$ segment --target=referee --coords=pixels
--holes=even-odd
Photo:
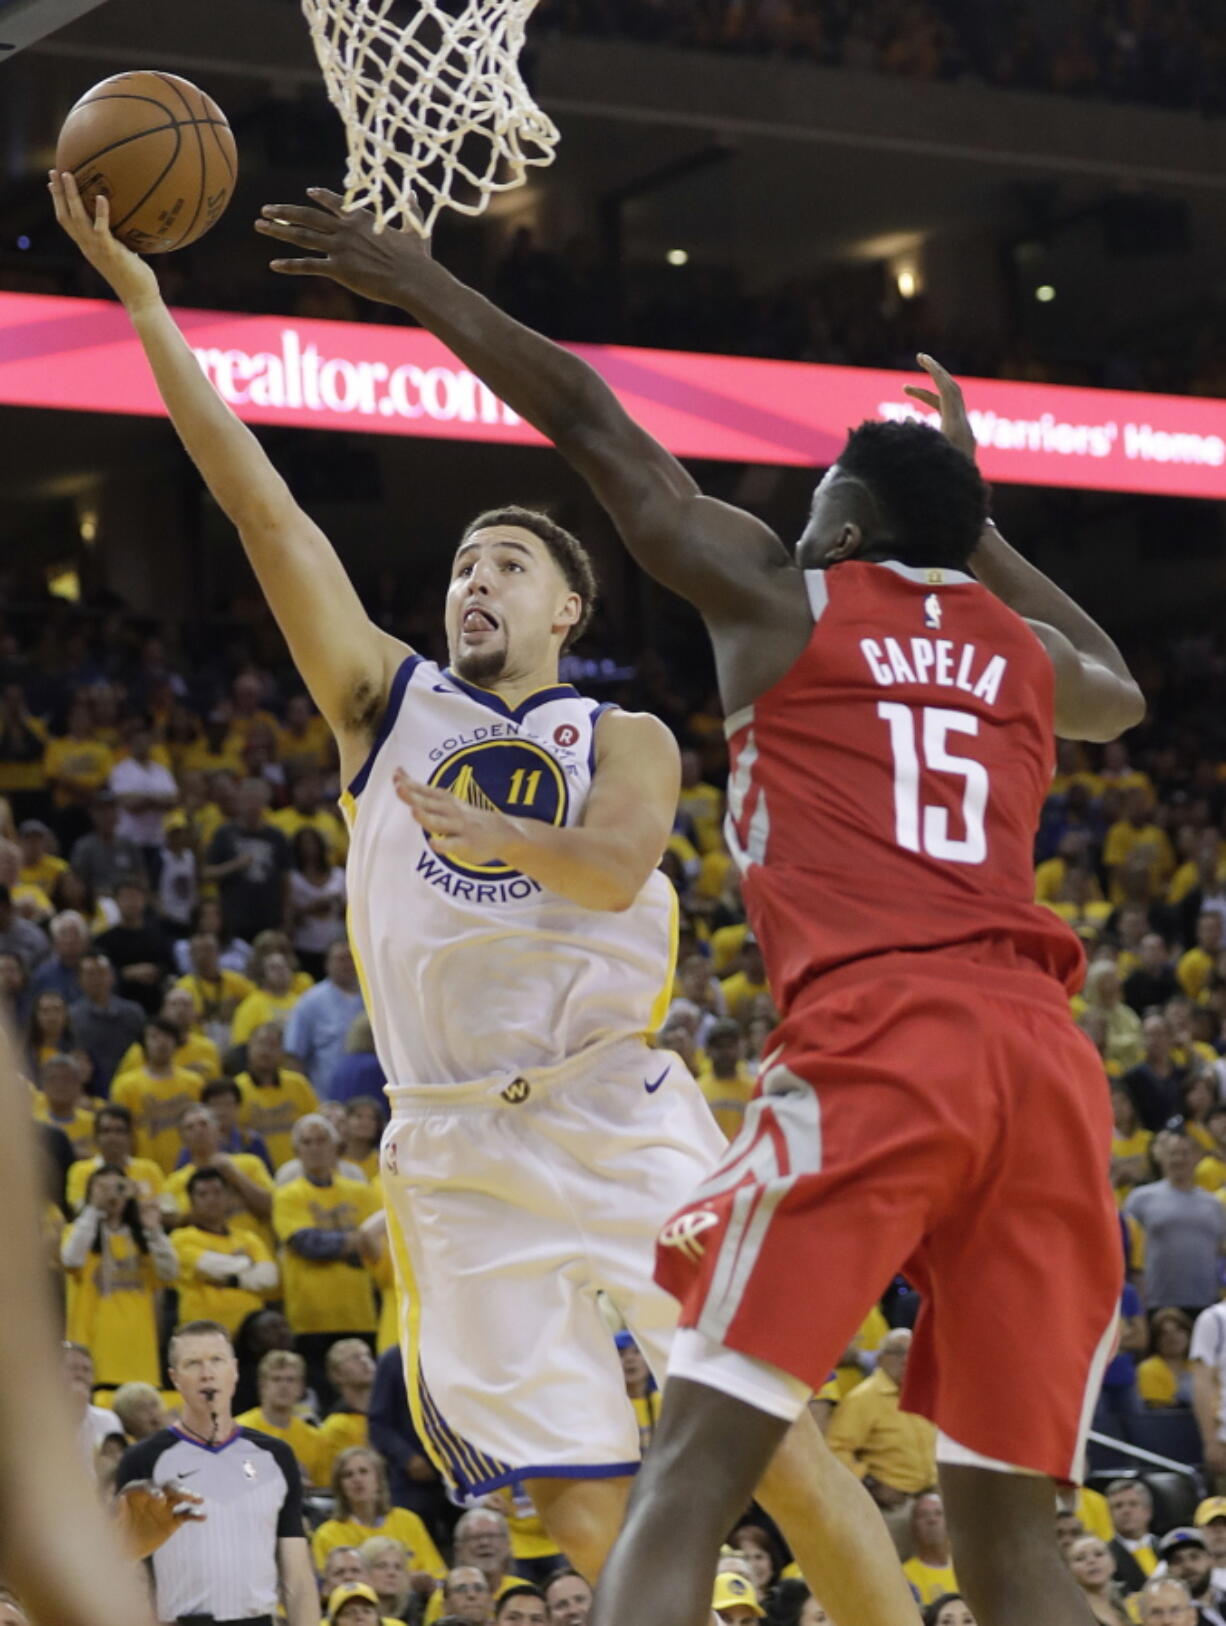
[[[300,1474],[293,1453],[282,1441],[234,1424],[231,1409],[239,1371],[229,1336],[220,1323],[194,1320],[179,1327],[169,1342],[170,1376],[183,1401],[181,1422],[129,1447],[120,1462],[117,1486],[140,1480],[179,1485],[202,1498],[202,1522],[181,1526],[152,1557],[156,1611],[162,1626],[273,1626],[279,1587],[283,1588],[288,1626],[320,1626],[320,1605],[303,1522]]]

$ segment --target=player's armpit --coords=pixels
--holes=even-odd
[[[1060,738],[1108,743],[1139,724],[1145,716],[1145,700],[1134,680],[1110,669],[1093,656],[1079,652],[1062,632],[1041,622],[1028,622],[1049,653],[1055,674],[1055,732]]]

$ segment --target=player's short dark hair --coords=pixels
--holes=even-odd
[[[870,491],[896,543],[888,552],[901,563],[921,567],[964,568],[980,539],[989,509],[988,488],[974,464],[939,431],[920,423],[867,421],[851,433],[837,461],[841,472],[863,483]]]
[[[530,1583],[525,1582],[509,1588],[500,1594],[495,1604],[494,1621],[498,1620],[510,1602],[516,1598],[532,1597],[546,1604],[545,1595],[539,1588]]]
[[[220,1169],[207,1167],[194,1170],[187,1183],[186,1190],[190,1199],[200,1185],[205,1183],[218,1182],[225,1184],[225,1178]]]
[[[169,1340],[167,1355],[167,1364],[173,1367],[177,1342],[185,1337],[206,1336],[221,1336],[232,1349],[233,1341],[229,1332],[220,1322],[210,1319],[198,1319],[177,1325],[174,1329]]]
[[[597,582],[591,556],[579,540],[545,513],[512,504],[481,513],[467,525],[460,542],[460,547],[478,531],[497,526],[514,526],[528,531],[542,541],[563,575],[570,589],[580,597],[582,606],[579,619],[566,637],[562,649],[569,649],[585,632],[593,615],[598,594]]]
[[[219,1077],[207,1081],[203,1086],[200,1097],[200,1104],[205,1105],[221,1097],[225,1096],[241,1103],[242,1093],[236,1080],[229,1078]]]

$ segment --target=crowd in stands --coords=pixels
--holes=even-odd
[[[12,631],[0,643],[0,997],[23,1043],[27,1086],[47,1160],[46,1258],[63,1294],[68,1370],[101,1482],[113,1472],[118,1442],[155,1432],[177,1400],[165,1387],[165,1340],[174,1321],[214,1319],[234,1335],[240,1362],[239,1420],[288,1441],[309,1488],[320,1579],[375,1586],[388,1619],[485,1621],[511,1583],[543,1587],[540,1621],[582,1622],[586,1587],[568,1572],[525,1502],[509,1492],[458,1519],[408,1413],[378,1184],[383,1082],[344,925],[346,836],[332,739],[298,687],[249,657],[199,663],[115,614],[28,646]],[[1128,1266],[1120,1352],[1107,1371],[1096,1421],[1107,1433],[1152,1445],[1226,1485],[1226,1005],[1226,740],[1204,690],[1213,648],[1187,641],[1149,675],[1154,721],[1135,744],[1063,748],[1037,841],[1037,896],[1082,936],[1090,969],[1075,1013],[1101,1058],[1118,1125],[1111,1166]],[[676,982],[659,1041],[688,1061],[722,1129],[737,1133],[776,1014],[722,834],[726,756],[717,705],[680,689],[646,656],[612,695],[665,717],[683,744],[683,786],[664,864],[683,905]],[[915,1295],[892,1283],[815,1403],[835,1452],[871,1487],[931,1621],[962,1626],[970,1619],[950,1566],[929,1424],[899,1410]],[[1226,1582],[1226,1500],[1175,1509],[1130,1478],[1109,1500],[1072,1490],[1060,1516],[1072,1564],[1100,1620],[1117,1619],[1125,1593],[1145,1610],[1210,1556],[1214,1588]],[[752,1593],[726,1599],[725,1621],[820,1622],[769,1521],[759,1516],[733,1540]],[[619,1333],[628,1395],[649,1445],[660,1398],[631,1339]],[[1144,1535],[1129,1535],[1127,1508],[1146,1502]]]

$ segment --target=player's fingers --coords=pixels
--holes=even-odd
[[[273,223],[311,228],[325,235],[335,235],[336,223],[332,215],[318,208],[289,204],[270,204],[262,207],[260,213],[262,218]]]
[[[330,261],[326,258],[298,259],[293,260],[277,259],[269,262],[270,269],[281,274],[303,276],[329,276]]]
[[[339,217],[345,214],[344,201],[343,196],[321,187],[309,187],[306,194],[335,216]],[[359,211],[364,214],[369,211]]]
[[[95,206],[94,225],[99,235],[109,235],[110,224],[109,219],[109,200],[104,193],[100,193],[97,198]]]
[[[331,236],[308,226],[291,225],[283,221],[257,218],[254,224],[256,230],[262,234],[299,248],[325,252],[333,245]]]
[[[929,375],[937,385],[938,390],[943,398],[948,395],[954,398],[961,398],[961,389],[950,373],[934,358],[924,352],[917,356],[918,363]]]
[[[917,386],[904,386],[904,393],[916,400],[938,411],[941,405],[940,398],[936,393]]]

